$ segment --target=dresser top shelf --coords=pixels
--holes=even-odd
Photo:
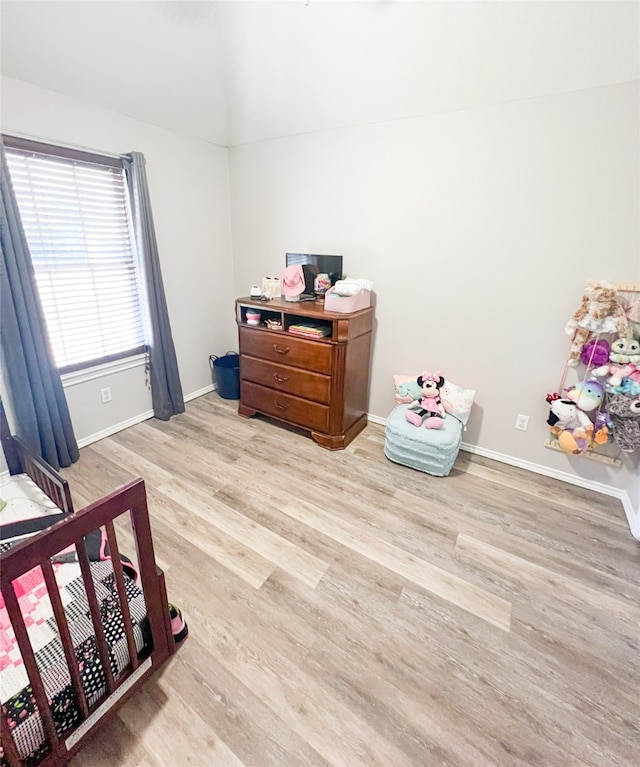
[[[248,330],[262,332],[283,333],[289,337],[294,336],[320,344],[333,343],[342,343],[372,331],[374,318],[374,307],[370,307],[350,313],[332,312],[325,311],[323,304],[314,302],[289,302],[282,299],[272,299],[267,302],[248,297],[236,299],[236,321],[243,331]],[[289,326],[303,322],[331,328],[328,336],[313,338],[289,332]],[[255,308],[260,314],[259,324],[247,323],[246,312]],[[265,327],[265,322],[268,318],[281,320],[282,329],[272,329]]]
[[[266,312],[270,311],[275,312],[284,312],[311,319],[324,320],[338,320],[347,317],[351,318],[373,312],[373,307],[369,307],[352,313],[346,313],[325,311],[323,303],[312,301],[289,302],[281,298],[275,298],[268,301],[263,301],[249,297],[236,299],[236,305],[246,307],[253,307]]]

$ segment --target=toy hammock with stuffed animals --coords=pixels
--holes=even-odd
[[[546,446],[576,455],[582,455],[619,466],[622,454],[640,451],[640,283],[615,284],[604,281],[590,281],[586,286],[580,305],[568,322],[565,330],[572,338],[569,356],[557,391],[546,396],[550,409],[547,423],[551,431]]]

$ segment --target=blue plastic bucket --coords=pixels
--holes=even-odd
[[[232,352],[228,352],[223,356],[211,355],[209,359],[211,365],[218,394],[225,399],[240,400],[239,354]]]

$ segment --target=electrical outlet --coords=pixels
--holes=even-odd
[[[111,391],[110,387],[106,387],[102,389],[101,388],[101,392],[102,404],[107,403],[111,401],[112,399]]]
[[[529,416],[521,414],[518,414],[516,421],[515,428],[519,430],[526,431],[528,427],[529,420]]]

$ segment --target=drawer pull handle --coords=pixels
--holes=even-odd
[[[280,347],[276,344],[274,342],[273,347],[274,351],[280,354],[287,354],[290,349],[290,347]]]
[[[274,372],[273,377],[277,382],[285,382],[289,380],[289,377],[285,376],[279,376],[276,372],[275,374]]]
[[[284,410],[288,409],[289,405],[290,404],[282,404],[274,400],[274,404],[277,409]]]

